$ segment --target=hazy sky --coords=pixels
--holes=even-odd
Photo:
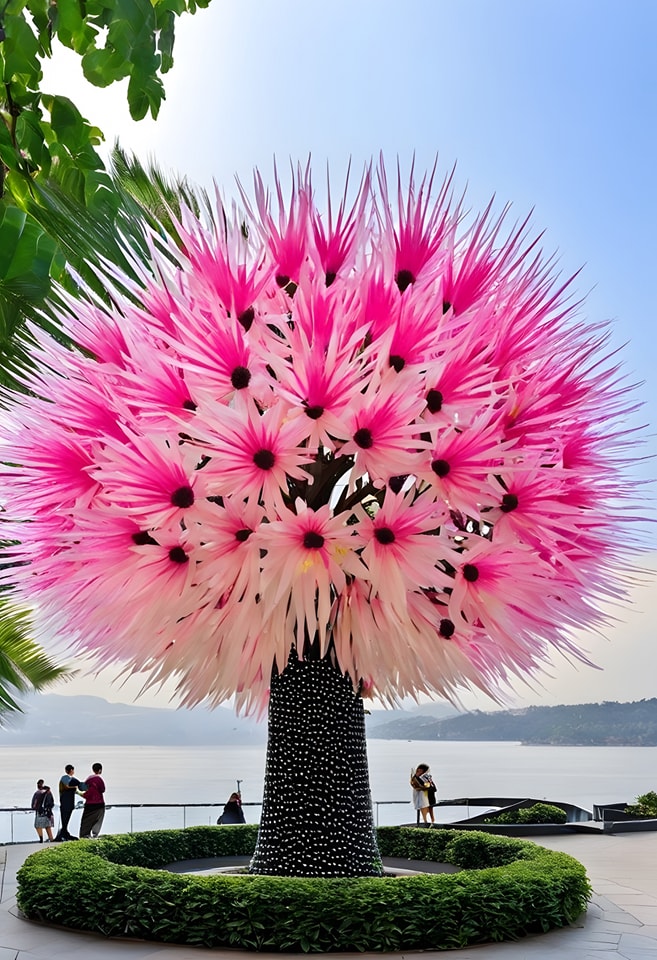
[[[473,209],[480,209],[494,193],[501,205],[511,200],[520,219],[533,207],[536,230],[545,230],[544,250],[558,251],[564,276],[582,267],[576,290],[588,296],[584,312],[591,318],[613,320],[613,346],[620,347],[629,381],[636,382],[645,407],[632,423],[652,423],[650,443],[638,455],[657,454],[656,334],[657,220],[657,4],[650,0],[471,0],[394,3],[387,0],[332,0],[327,5],[298,0],[214,0],[209,9],[179,21],[174,70],[166,77],[167,100],[157,121],[130,122],[123,91],[93,89],[80,80],[80,71],[59,49],[48,73],[47,90],[70,95],[89,119],[103,129],[110,144],[118,135],[124,147],[207,186],[214,180],[230,195],[236,172],[246,184],[255,165],[269,178],[274,154],[280,163],[312,156],[316,171],[329,164],[338,182],[350,157],[356,170],[382,150],[389,162],[409,163],[414,151],[420,168],[432,164],[436,154],[444,172],[457,162],[457,183],[466,186]],[[548,703],[635,699],[657,695],[655,646],[657,538],[652,535],[656,553],[646,561],[654,576],[632,590],[632,605],[616,612],[620,620],[608,632],[608,639],[588,637],[584,642],[603,672],[557,662],[543,689],[518,687],[515,703]],[[118,701],[134,694],[136,684],[108,689],[103,675],[94,681],[76,681],[56,692],[93,692]],[[657,476],[656,462],[644,461],[637,469],[646,480]],[[167,697],[150,695],[139,702],[165,704]]]

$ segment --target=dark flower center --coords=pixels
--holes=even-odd
[[[237,316],[237,320],[247,333],[250,329],[255,317],[255,312],[253,307],[249,307]]]
[[[475,582],[479,577],[479,571],[476,565],[472,564],[465,564],[463,568],[463,575],[466,581],[471,582]]]
[[[187,554],[184,549],[180,546],[176,546],[169,550],[169,559],[173,562],[179,564],[183,564],[188,562],[189,558]]]
[[[441,412],[443,401],[443,396],[440,390],[433,388],[428,391],[426,399],[428,409],[432,413]]]
[[[404,484],[408,478],[408,475],[398,475],[400,476],[391,477],[388,481],[388,485],[392,492],[396,494],[400,492]]]
[[[186,399],[183,403],[183,409],[185,409],[193,412],[197,409],[197,405],[194,401],[190,399]]]
[[[325,275],[325,283],[326,287],[331,286],[335,280],[337,275],[335,271],[327,271]]]
[[[275,282],[279,288],[285,288],[290,281],[290,277],[286,275],[282,274],[278,274],[275,278]]]
[[[185,509],[191,507],[193,504],[195,499],[193,489],[188,485],[186,486],[182,486],[174,491],[171,495],[171,504],[176,507]]]
[[[454,634],[455,630],[455,624],[449,619],[445,618],[441,619],[439,627],[439,633],[442,637],[446,638],[450,638]]]
[[[158,542],[150,535],[148,531],[139,531],[132,534],[132,538],[133,542],[137,545],[158,545]]]
[[[272,469],[276,461],[275,455],[271,450],[263,449],[259,449],[253,456],[253,461],[256,466],[263,470],[268,470]]]
[[[246,388],[250,382],[251,374],[248,368],[240,365],[235,367],[231,374],[231,385],[237,390]]]
[[[395,281],[401,293],[403,293],[410,285],[414,283],[416,278],[410,270],[402,269],[397,272],[395,277]]]
[[[517,508],[519,503],[517,495],[510,493],[505,493],[502,498],[500,508],[502,512],[511,512]]]
[[[306,416],[313,420],[317,420],[323,415],[324,411],[324,407],[320,405],[307,405],[305,408],[305,412]]]
[[[449,474],[450,470],[450,465],[446,460],[442,459],[437,459],[432,462],[431,467],[433,472],[440,478],[443,478]]]
[[[364,449],[370,449],[373,445],[373,437],[369,428],[362,427],[358,429],[354,435],[354,440],[358,446]]]
[[[248,528],[241,528],[235,532],[235,539],[240,543],[246,542],[253,531]]]
[[[452,303],[444,299],[442,309],[443,315],[445,315],[452,307]]]
[[[387,545],[394,542],[396,538],[393,530],[388,527],[380,527],[375,530],[375,537],[378,542],[383,545]]]
[[[308,549],[319,549],[324,545],[325,539],[322,535],[314,531],[309,530],[304,534],[303,543],[304,547]]]
[[[389,360],[389,364],[398,374],[404,367],[406,362],[404,358],[398,355],[390,355]]]

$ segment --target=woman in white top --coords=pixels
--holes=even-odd
[[[421,812],[424,824],[432,824],[435,822],[434,817],[433,805],[430,799],[430,791],[433,791],[433,799],[435,803],[435,788],[428,764],[420,764],[411,774],[410,784],[413,789],[413,804],[415,809]]]

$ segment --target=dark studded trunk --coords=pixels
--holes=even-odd
[[[381,875],[381,862],[376,841],[369,784],[363,703],[361,697],[355,693],[350,678],[342,674],[329,660],[299,660],[293,651],[285,669],[272,678],[267,756],[262,814],[256,848],[250,867],[252,873],[284,876],[321,877],[374,876]]]

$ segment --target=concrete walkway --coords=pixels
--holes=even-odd
[[[594,896],[587,912],[574,926],[512,943],[484,945],[449,952],[460,960],[657,960],[657,833],[629,834],[577,834],[536,838],[541,845],[571,854],[585,865],[594,890]],[[38,844],[0,846],[0,960],[164,960],[202,960],[203,956],[237,958],[242,952],[131,941],[110,940],[91,934],[71,932],[26,921],[20,917],[16,904],[16,872],[26,857],[40,848]],[[444,958],[447,953],[425,951],[424,957]],[[343,960],[362,958],[362,953],[338,955]],[[263,959],[282,954],[253,954]]]

